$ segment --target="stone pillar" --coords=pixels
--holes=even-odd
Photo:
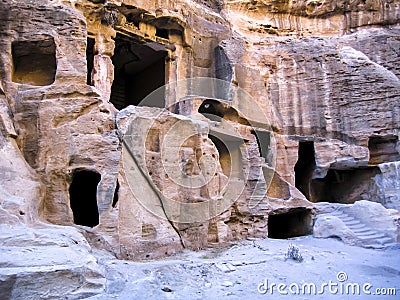
[[[111,58],[113,56],[115,44],[114,40],[112,39],[110,35],[105,35],[101,33],[97,33],[95,40],[95,50],[94,63],[92,75],[92,81],[94,86],[101,91],[101,97],[104,102],[108,102],[110,98],[111,92],[111,87],[113,82],[114,76],[114,67]]]

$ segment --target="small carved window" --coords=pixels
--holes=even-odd
[[[56,47],[53,37],[35,41],[14,41],[12,44],[12,61],[13,65],[12,80],[13,82],[27,84],[37,86],[44,86],[52,84],[55,80],[57,66],[56,57]]]

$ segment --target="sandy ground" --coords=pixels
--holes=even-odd
[[[135,262],[116,260],[101,252],[94,253],[105,268],[107,276],[107,294],[94,296],[88,299],[243,299],[400,299],[400,245],[382,250],[368,249],[347,245],[336,239],[318,239],[308,236],[287,240],[255,239],[237,243],[226,249],[211,249],[198,252],[185,251],[171,258],[148,262]],[[290,244],[297,246],[304,260],[300,262],[285,257]],[[378,295],[378,293],[393,293],[397,295]]]

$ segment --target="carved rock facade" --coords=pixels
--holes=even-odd
[[[151,258],[172,254],[183,247],[194,249],[220,245],[250,236],[284,238],[311,233],[313,203],[322,201],[348,203],[366,199],[382,203],[387,208],[400,208],[399,165],[400,83],[399,54],[400,48],[399,5],[398,1],[208,1],[42,1],[2,1],[0,15],[1,145],[4,158],[1,162],[1,212],[6,223],[44,221],[59,225],[82,225],[94,228],[89,232],[98,236],[105,247],[121,257],[130,259]],[[194,77],[207,77],[223,80],[248,92],[256,106],[250,107],[237,96],[231,104],[216,97],[178,99],[179,89],[166,89],[143,107],[138,106],[146,95],[167,84]],[[177,184],[174,179],[198,175],[208,169],[201,164],[209,159],[215,167],[207,184],[195,188]],[[188,204],[210,203],[198,213],[208,217],[179,220]],[[194,131],[181,144],[164,144],[174,124],[185,124],[183,131],[176,130],[176,140],[186,136],[186,128]],[[214,207],[223,206],[224,195],[238,187],[243,187],[235,200],[220,211]],[[266,117],[262,120],[252,120],[251,110],[255,107]],[[171,169],[176,178],[169,178],[164,159],[172,159]],[[236,145],[228,151],[224,145],[227,140]],[[165,201],[165,196],[175,201],[170,207]],[[137,140],[144,146],[139,150],[134,147]],[[162,157],[162,149],[171,155]],[[237,180],[229,189],[229,180]]]

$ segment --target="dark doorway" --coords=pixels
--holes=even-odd
[[[74,223],[78,225],[82,225],[90,227],[93,227],[99,224],[99,215],[96,196],[97,192],[97,186],[101,179],[101,175],[97,173],[92,171],[83,170],[81,171],[77,171],[74,173],[72,182],[69,189],[70,199],[70,203],[72,211],[73,211]]]
[[[299,209],[295,209],[286,213],[273,215],[269,215],[268,220],[268,237],[278,239],[285,239],[300,236],[307,235],[311,233],[311,215],[310,210],[301,208]]]
[[[218,151],[219,155],[219,161],[223,172],[226,176],[230,177],[239,178],[243,179],[243,166],[242,155],[240,147],[243,143],[243,140],[241,140],[236,137],[232,138],[228,135],[220,135],[216,136],[214,132],[213,134],[208,134],[208,136],[214,144]]]
[[[222,171],[225,175],[229,177],[231,173],[232,163],[231,156],[229,150],[223,141],[222,141],[218,138],[212,135],[207,136],[211,139],[218,151],[219,155],[219,160],[222,170]]]
[[[167,54],[163,45],[155,43],[144,43],[136,41],[131,38],[126,37],[118,33],[115,39],[115,46],[114,55],[112,59],[114,67],[114,79],[111,91],[110,101],[118,109],[122,109],[130,105],[138,105],[150,93],[165,85],[165,61]],[[155,100],[145,104],[146,106],[165,107],[165,103],[164,94],[159,94]]]
[[[295,187],[299,190],[305,195],[307,199],[311,200],[311,187],[310,187],[313,174],[316,165],[315,160],[314,146],[314,142],[306,141],[300,141],[298,151],[298,160],[294,168],[295,174]]]
[[[119,181],[117,180],[113,198],[112,207],[115,208],[118,202],[119,198],[119,190],[120,188]]]
[[[87,60],[87,84],[89,85],[93,85],[92,78],[92,72],[94,65],[94,53],[95,39],[91,38],[87,38],[86,56]]]

